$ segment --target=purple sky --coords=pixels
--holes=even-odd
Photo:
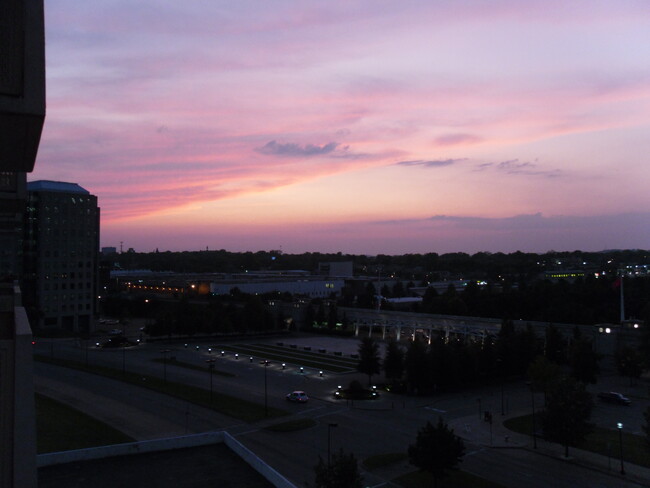
[[[99,197],[102,214],[101,246],[134,247],[137,251],[219,249],[374,253],[587,250],[650,247],[650,2],[640,1],[393,1],[322,2],[254,1],[96,1],[50,0],[46,6],[48,109],[38,162],[30,178],[76,182]]]

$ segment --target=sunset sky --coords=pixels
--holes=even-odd
[[[27,178],[75,182],[97,196],[102,210],[101,245],[132,248],[136,251],[222,249],[238,251],[281,249],[292,254],[310,251],[370,254],[575,250],[594,251],[617,248],[650,248],[650,1],[580,1],[528,0],[325,1],[117,0],[47,0],[46,5],[47,116],[36,168]]]

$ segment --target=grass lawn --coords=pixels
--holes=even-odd
[[[448,477],[443,480],[438,482],[438,488],[503,488],[503,485],[486,480],[482,478],[463,471],[452,471]],[[429,473],[421,471],[415,471],[399,477],[391,481],[405,488],[429,488],[433,486],[433,478]]]
[[[592,433],[588,435],[583,443],[574,447],[607,456],[617,458],[621,455],[619,449],[620,443],[619,432],[614,429],[605,429],[597,426]],[[624,461],[646,467],[650,467],[650,450],[643,436],[636,435],[622,431],[623,455]],[[505,427],[516,432],[530,435],[532,431],[532,414],[520,417],[512,418],[504,422]],[[541,418],[538,414],[536,417],[536,430],[541,433]]]
[[[299,419],[276,424],[265,427],[265,430],[275,432],[291,432],[306,429],[317,425],[316,421],[310,418],[302,418],[304,419]]]
[[[175,366],[198,371],[209,371],[209,368],[206,366],[202,367],[198,365],[177,360],[173,358],[167,359],[160,358],[156,358],[151,360],[154,362],[161,363],[165,363],[171,366]],[[212,374],[220,376],[229,377],[234,377],[235,375],[228,372],[222,371],[213,367]]]
[[[482,478],[461,470],[455,470],[450,472],[448,477],[438,483],[438,488],[503,488],[503,486],[497,483],[491,482]],[[364,468],[370,471],[393,464],[403,462],[408,458],[408,454],[404,452],[393,452],[372,456],[363,460],[362,464]],[[392,480],[395,483],[405,488],[430,488],[433,484],[433,478],[429,473],[422,471],[416,470]]]
[[[44,396],[36,394],[35,398],[36,412],[37,450],[38,454],[79,449],[122,443],[133,442],[132,438],[113,428],[75,409]]]
[[[209,390],[204,389],[184,384],[165,381],[159,377],[143,375],[96,365],[87,365],[81,362],[60,359],[39,355],[34,355],[35,360],[65,367],[72,368],[107,377],[146,388],[184,400],[216,411],[234,418],[248,422],[252,422],[269,417],[276,417],[288,415],[287,411],[272,407],[266,408],[262,405],[215,391],[211,396]]]
[[[368,470],[372,470],[406,460],[408,457],[407,453],[403,452],[399,452],[395,453],[388,453],[372,456],[363,460],[363,464],[364,468]]]

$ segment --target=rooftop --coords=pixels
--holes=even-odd
[[[27,191],[36,191],[59,192],[72,193],[85,194],[89,194],[91,193],[76,183],[62,182],[47,180],[36,180],[38,181],[28,182],[27,187]]]
[[[224,488],[230,487],[253,486],[263,488],[273,488],[273,485],[224,444],[215,444],[204,446],[178,449],[73,462],[42,467],[38,469],[38,488],[110,488],[125,486],[136,488],[141,487],[172,488],[217,486]]]

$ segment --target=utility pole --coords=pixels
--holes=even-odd
[[[623,323],[625,319],[624,295],[624,272],[622,271],[619,280],[620,278],[620,322]]]

